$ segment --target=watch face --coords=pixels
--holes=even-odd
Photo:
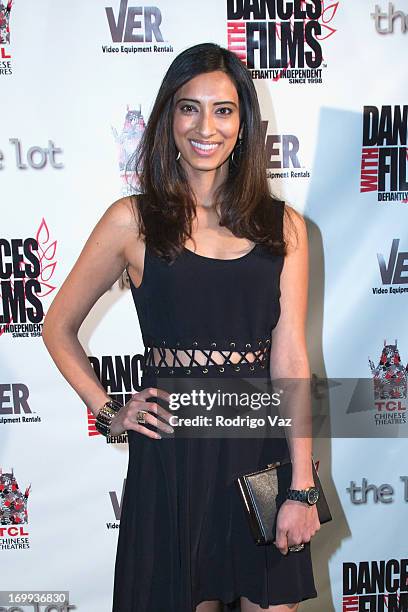
[[[319,492],[318,488],[314,487],[313,487],[309,489],[308,494],[308,503],[311,504],[315,504],[317,501],[319,497]]]

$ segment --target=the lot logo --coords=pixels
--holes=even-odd
[[[28,533],[27,528],[22,525],[28,524],[28,517],[27,504],[30,491],[31,485],[26,488],[24,494],[19,488],[19,486],[12,470],[10,473],[4,472],[0,469],[0,549],[16,549],[29,548]]]
[[[0,337],[7,332],[16,338],[41,336],[42,322],[45,315],[43,305],[41,300],[53,292],[57,287],[51,282],[57,264],[55,258],[57,241],[52,239],[46,222],[43,218],[35,237],[6,239],[0,237]]]
[[[394,344],[387,344],[384,339],[384,345],[379,362],[376,366],[370,358],[369,360],[374,386],[375,421],[377,425],[392,424],[400,424],[406,422],[406,404],[408,381],[408,366],[403,366],[397,345],[397,339]]]
[[[9,143],[14,150],[12,154],[15,161],[15,167],[19,170],[41,170],[51,168],[59,170],[64,167],[59,157],[63,153],[62,149],[56,146],[52,140],[48,140],[48,146],[43,147],[38,145],[35,145],[28,148],[24,147],[20,139],[16,138],[9,138]],[[6,169],[7,158],[5,153],[0,148],[0,170]]]
[[[364,106],[363,115],[363,143],[361,163],[361,171],[360,192],[377,192],[378,201],[401,201],[406,203],[408,199],[407,164],[408,160],[407,147],[408,105],[402,106]]]
[[[123,43],[115,46],[109,45],[103,45],[102,49],[104,53],[136,53],[140,51],[145,52],[173,52],[173,47],[165,43],[161,29],[162,19],[162,14],[159,8],[155,6],[128,6],[128,0],[120,0],[118,12],[112,7],[105,7],[106,16],[112,43]],[[160,44],[146,44],[148,43],[162,43]]]
[[[395,489],[390,483],[385,483],[378,485],[369,482],[367,478],[362,478],[361,486],[357,485],[355,481],[350,481],[350,486],[345,489],[349,493],[351,503],[357,505],[365,504],[369,501],[374,501],[374,503],[390,504],[394,501]],[[403,484],[403,490],[402,488],[404,502],[408,502],[408,476],[400,476],[400,480]]]
[[[120,133],[112,126],[112,130],[118,149],[119,166],[122,189],[122,195],[127,196],[138,192],[139,185],[136,174],[130,167],[131,158],[137,147],[140,141],[145,128],[145,122],[141,110],[141,105],[139,104],[137,109],[131,110],[127,105],[127,110],[122,130]]]
[[[94,356],[89,356],[88,358],[98,379],[111,398],[119,402],[123,405],[131,399],[134,394],[142,389],[141,382],[144,360],[144,356],[140,354],[136,354],[132,357],[129,355],[104,356],[100,359]],[[96,417],[88,407],[87,411],[88,431],[88,437],[98,436],[103,437],[98,431],[95,426]],[[107,443],[127,443],[127,431],[118,436],[111,436],[106,438]]]
[[[264,0],[227,0],[227,37],[229,50],[235,53],[249,68],[253,79],[267,79],[278,80],[285,77],[291,84],[321,83],[323,58],[321,42],[334,34],[336,30],[329,24],[334,18],[339,2],[335,2],[325,6],[324,0],[313,0],[309,2],[302,0],[285,4],[277,0],[268,2]]]
[[[375,295],[396,294],[408,293],[408,252],[399,251],[399,246],[400,240],[394,237],[389,254],[385,256],[381,253],[377,253],[377,257],[380,275],[382,283],[382,287],[373,287],[372,290]]]
[[[388,608],[389,612],[408,610],[408,559],[391,559],[377,561],[343,562],[343,591],[342,612],[358,612],[364,610],[370,610],[370,612],[385,612]]]
[[[404,33],[408,30],[408,14],[406,14],[401,10],[395,10],[393,3],[389,2],[388,5],[388,12],[383,12],[380,6],[376,4],[374,13],[371,13],[371,16],[374,20],[376,31],[381,34],[390,34],[394,33],[394,21],[399,20],[401,32]]]
[[[310,172],[301,166],[299,158],[300,140],[295,134],[270,134],[267,132],[268,128],[268,121],[262,121],[265,145],[267,157],[267,177],[271,179],[278,178],[310,178]]]

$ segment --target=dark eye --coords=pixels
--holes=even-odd
[[[190,108],[191,109],[195,110],[193,106],[190,104],[185,104],[179,108],[183,112],[190,112]]]
[[[217,110],[224,111],[229,111],[226,113],[220,113],[223,114],[228,114],[228,115],[232,113],[234,111],[228,107],[222,107]]]

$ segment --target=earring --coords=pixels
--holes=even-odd
[[[239,155],[240,157],[242,145],[243,139],[240,138],[239,137],[237,146],[235,147],[231,155],[231,162],[235,165],[237,165],[234,158],[234,154],[237,149],[239,151]]]
[[[178,151],[178,154],[176,158],[176,161],[180,159],[181,155],[180,151]]]

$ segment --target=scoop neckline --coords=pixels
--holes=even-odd
[[[230,259],[223,259],[211,257],[206,256],[198,254],[184,246],[183,247],[184,251],[185,251],[190,254],[201,259],[206,260],[220,262],[231,262],[240,261],[252,254],[256,249],[258,247],[258,243],[255,243],[255,244],[251,249],[250,251],[239,257],[234,258]]]

